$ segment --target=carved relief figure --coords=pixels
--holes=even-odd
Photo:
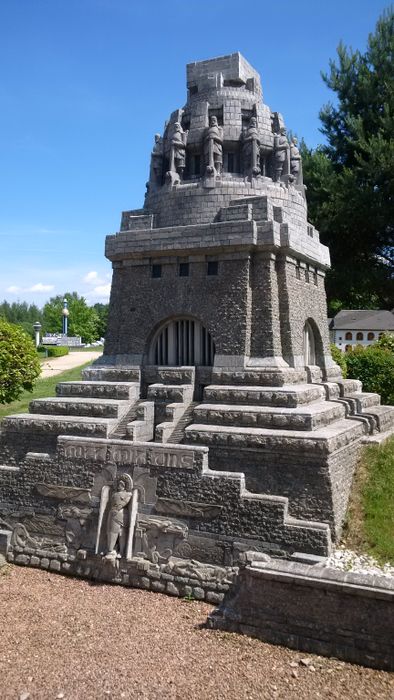
[[[180,179],[182,179],[184,168],[185,170],[186,158],[186,143],[188,132],[183,130],[179,122],[175,122],[174,127],[173,135],[171,139],[170,166],[170,171],[179,175]]]
[[[276,134],[274,138],[274,180],[279,181],[282,175],[287,153],[289,146],[286,134],[286,130],[285,127],[281,127],[279,134]]]
[[[222,128],[218,126],[217,116],[210,116],[210,124],[205,136],[204,151],[205,158],[207,165],[206,172],[210,175],[215,174],[220,175],[222,171],[222,162],[223,158],[222,154],[223,132]]]
[[[106,547],[105,558],[112,559],[119,557],[125,557],[129,560],[132,556],[133,541],[138,505],[138,493],[137,489],[133,488],[133,482],[131,478],[128,474],[123,474],[119,476],[110,493],[110,487],[106,485],[102,488],[96,544],[96,553],[98,553],[100,539],[105,513],[106,515]]]
[[[301,157],[300,152],[297,145],[298,141],[295,137],[291,139],[290,148],[290,172],[294,179],[297,184],[298,184],[300,180],[301,170]]]
[[[257,118],[252,117],[248,128],[244,135],[242,152],[243,154],[244,165],[246,172],[254,176],[259,175],[261,171],[260,166],[260,141],[257,126]]]

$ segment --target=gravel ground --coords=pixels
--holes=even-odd
[[[212,607],[201,602],[189,602],[155,593],[91,583],[24,567],[6,566],[0,570],[1,632],[0,659],[0,698],[21,700],[123,698],[158,700],[247,700],[284,699],[288,700],[343,699],[394,699],[394,675],[312,655],[303,654],[238,635],[200,629]]]
[[[338,546],[327,560],[325,566],[342,570],[343,571],[351,571],[357,573],[364,573],[389,577],[394,577],[394,566],[389,563],[381,564],[371,556],[363,554],[358,554],[344,547]]]

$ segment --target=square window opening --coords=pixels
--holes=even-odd
[[[188,262],[184,262],[179,264],[179,276],[184,277],[188,277],[189,275],[189,264]]]
[[[209,276],[213,276],[218,275],[218,261],[208,261],[207,266],[207,275]]]
[[[161,278],[162,274],[162,265],[160,264],[152,264],[151,273],[152,278]]]

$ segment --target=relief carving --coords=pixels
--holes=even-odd
[[[60,500],[75,501],[86,503],[90,502],[91,498],[89,489],[60,485],[48,484],[40,482],[36,484],[37,491],[42,495],[48,497],[55,498]]]
[[[185,501],[163,498],[159,498],[155,506],[155,510],[159,513],[165,513],[173,515],[195,518],[203,518],[207,520],[211,520],[219,515],[224,507],[220,505]]]
[[[158,516],[149,516],[140,514],[138,517],[138,523],[136,535],[136,550],[140,550],[140,554],[154,563],[159,563],[167,561],[177,547],[180,541],[183,542],[187,536],[188,528],[184,523],[165,518]]]
[[[66,553],[67,549],[66,544],[55,541],[49,538],[43,537],[42,538],[30,536],[25,526],[21,523],[17,523],[13,530],[11,541],[12,545],[21,549],[28,548],[36,550],[44,550],[59,553]]]
[[[105,527],[105,549],[104,558],[112,560],[124,557],[131,560],[133,553],[133,542],[138,506],[138,489],[133,487],[133,481],[130,475],[124,473],[119,476],[113,486],[103,485],[101,495],[96,542],[96,554],[98,553],[102,531]]]

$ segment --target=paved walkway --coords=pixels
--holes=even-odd
[[[51,358],[42,363],[42,369],[40,377],[43,378],[60,374],[65,371],[82,365],[90,361],[92,362],[102,355],[102,350],[91,350],[93,351],[79,352],[71,352],[67,355],[55,358]]]

